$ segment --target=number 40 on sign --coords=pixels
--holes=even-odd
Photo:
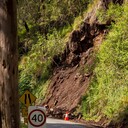
[[[29,106],[28,111],[28,128],[37,128],[35,127],[40,128],[46,128],[46,120],[45,109],[43,107],[33,106]]]

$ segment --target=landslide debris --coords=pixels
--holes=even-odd
[[[93,7],[86,15],[84,20],[79,29],[72,31],[71,35],[70,36],[65,49],[62,55],[55,56],[53,59],[54,59],[53,65],[54,69],[53,77],[52,77],[51,81],[44,103],[49,105],[50,108],[62,110],[61,112],[65,111],[69,111],[72,113],[76,111],[80,103],[81,105],[82,96],[87,92],[90,81],[90,80],[94,74],[93,75],[93,70],[95,66],[95,53],[99,48],[104,39],[109,31],[108,28],[111,24],[112,21],[110,19],[103,24],[98,21],[97,14],[96,15],[97,10],[102,9],[100,8],[107,10],[108,8],[108,4],[111,2],[122,5],[123,4],[123,0],[98,0]],[[121,120],[123,121],[115,125],[112,121],[107,127],[109,128],[113,128],[118,127],[123,128],[127,127],[127,115]],[[100,125],[104,123],[106,119],[102,119],[99,123]]]
[[[102,8],[106,9],[106,3],[103,3],[105,2],[99,0],[95,5],[93,9],[89,12],[87,14],[82,24],[78,30],[74,30],[71,34],[67,43],[64,53],[61,55],[55,56],[53,59],[53,63],[54,71],[48,91],[45,101],[45,104],[48,104],[50,108],[60,108],[64,110],[72,111],[73,112],[81,102],[81,98],[85,93],[88,87],[90,79],[93,73],[93,69],[95,60],[94,52],[97,50],[105,36],[107,32],[107,27],[111,24],[110,23],[100,24],[97,18],[96,13],[98,9]]]
[[[82,97],[86,92],[88,88],[90,80],[93,75],[93,70],[95,66],[95,53],[98,49],[102,42],[108,32],[108,26],[110,26],[112,21],[110,19],[103,24],[98,21],[97,14],[96,15],[97,10],[102,9],[100,8],[107,9],[110,2],[122,4],[124,0],[98,0],[94,5],[92,9],[87,13],[85,18],[82,24],[79,29],[72,31],[63,54],[55,56],[54,55],[53,62],[54,72],[48,90],[45,100],[44,104],[48,104],[50,108],[56,109],[57,108],[61,109],[63,111],[68,111],[72,112],[76,111],[77,108],[79,104],[81,104]]]

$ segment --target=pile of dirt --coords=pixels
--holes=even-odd
[[[70,41],[67,46],[68,48],[68,54],[66,53],[65,57],[62,62],[57,62],[56,60],[58,59],[54,58],[54,62],[55,62],[60,65],[59,67],[55,67],[54,69],[54,73],[48,91],[45,102],[47,104],[51,107],[53,108],[58,107],[66,110],[73,111],[81,101],[81,98],[85,93],[88,87],[89,83],[89,81],[93,73],[93,70],[95,58],[93,53],[95,48],[94,46],[98,46],[102,42],[104,35],[104,31],[105,29],[101,27],[102,25],[98,25],[98,24],[91,26],[87,23],[86,22],[82,28],[84,31],[80,30],[76,30],[72,32],[70,39]],[[81,37],[81,31],[84,33]]]

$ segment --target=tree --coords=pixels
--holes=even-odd
[[[19,107],[18,98],[19,100],[18,93],[18,63],[17,37],[17,31],[16,4],[16,0],[0,0],[0,128],[19,128]]]

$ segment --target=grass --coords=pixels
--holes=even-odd
[[[28,128],[28,126],[26,124],[22,123],[21,124],[20,128]]]
[[[49,80],[47,81],[46,82],[41,84],[35,91],[35,95],[37,98],[36,104],[41,104],[43,100],[45,97],[47,91],[46,91],[50,82]]]
[[[114,17],[118,18],[116,19],[116,23],[111,26],[111,30],[102,44],[98,53],[97,56],[96,66],[94,70],[94,74],[92,80],[91,78],[91,83],[88,91],[83,99],[82,107],[82,111],[85,119],[98,121],[102,118],[106,118],[107,122],[111,121],[118,122],[125,117],[125,113],[127,113],[128,103],[127,105],[128,89],[128,80],[127,82],[128,74],[128,65],[127,67],[128,61],[128,51],[127,53],[128,47],[128,29],[127,24],[128,18],[126,18],[128,15],[128,7],[127,5],[123,5],[123,13],[121,13],[119,8],[118,6],[116,10],[114,7],[114,15],[119,15]],[[109,10],[108,12],[112,11],[113,10]],[[118,12],[119,10],[120,14]]]

